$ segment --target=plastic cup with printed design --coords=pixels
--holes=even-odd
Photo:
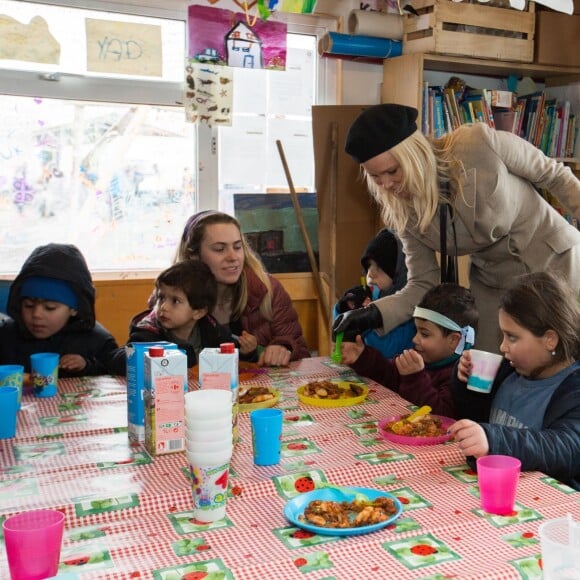
[[[231,449],[214,452],[193,452],[186,449],[186,455],[189,463],[192,486],[193,512],[195,520],[202,522],[212,522],[225,518],[226,508],[229,468],[232,453]]]
[[[252,433],[252,439],[254,463],[261,466],[274,465],[280,463],[281,449],[281,440],[283,417],[283,412],[279,409],[260,409],[251,412],[250,417]]]
[[[195,461],[189,460],[192,488],[193,510],[193,516],[196,521],[206,523],[214,522],[223,519],[226,514],[226,508],[229,472],[229,460],[225,461],[215,461],[210,464],[200,464]]]
[[[513,512],[521,466],[521,460],[505,455],[487,455],[477,459],[477,473],[481,505],[482,509],[488,513],[498,515],[507,515]]]
[[[24,367],[23,365],[0,365],[0,388],[5,387],[16,387],[18,391],[17,409],[20,410],[21,406],[22,393],[23,389]]]
[[[491,392],[492,385],[498,370],[503,359],[502,355],[485,351],[474,349],[469,349],[472,365],[472,371],[469,377],[467,385],[467,389],[481,393],[487,393]]]
[[[4,539],[10,572],[11,580],[39,580],[55,576],[58,570],[64,526],[64,514],[56,510],[42,510],[25,512],[8,517],[3,523]]]
[[[30,355],[31,371],[31,376],[34,392],[34,396],[39,397],[51,397],[57,394],[59,360],[60,358],[58,353],[38,353]]]

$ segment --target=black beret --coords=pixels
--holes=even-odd
[[[345,150],[357,163],[362,163],[390,149],[414,133],[417,129],[416,121],[418,114],[417,109],[403,105],[395,104],[380,104],[365,109],[352,124],[348,132],[345,145]]]

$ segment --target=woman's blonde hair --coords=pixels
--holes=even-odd
[[[250,247],[241,230],[240,223],[233,217],[220,211],[208,210],[193,215],[189,218],[186,224],[174,258],[174,263],[186,260],[200,260],[201,247],[207,226],[217,224],[230,224],[235,226],[240,234],[244,256],[244,265],[241,276],[236,283],[232,285],[232,319],[236,320],[240,318],[247,305],[248,299],[248,292],[246,271],[251,270],[266,287],[267,292],[259,308],[261,315],[268,320],[272,320],[272,286],[268,275],[259,258]]]
[[[364,172],[370,193],[380,206],[382,218],[386,226],[401,234],[410,222],[417,225],[420,233],[425,233],[432,221],[440,203],[453,203],[457,195],[462,196],[460,176],[463,170],[462,164],[451,152],[454,136],[453,132],[435,140],[429,140],[418,130],[395,146],[389,151],[398,162],[402,171],[403,179],[397,190],[387,189],[376,183],[373,178]],[[398,191],[407,191],[410,195],[408,199],[399,197]],[[449,189],[449,197],[445,196],[440,185]]]

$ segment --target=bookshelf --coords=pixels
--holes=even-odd
[[[566,85],[575,82],[580,82],[580,67],[567,67],[482,59],[427,53],[409,54],[383,60],[383,84],[381,96],[382,102],[393,102],[416,107],[419,112],[419,124],[423,116],[423,79],[425,71],[449,72],[450,76],[464,74],[503,78],[513,74],[519,77],[528,76],[545,84],[546,88]],[[564,159],[568,163],[577,167],[580,163],[579,159]]]

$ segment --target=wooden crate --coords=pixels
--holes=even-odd
[[[420,16],[405,15],[403,42],[403,54],[422,53],[434,53],[520,62],[532,62],[534,56],[535,2],[528,2],[525,12],[510,8],[496,7],[481,3],[471,4],[464,2],[455,3],[450,0],[413,0],[413,6]]]

